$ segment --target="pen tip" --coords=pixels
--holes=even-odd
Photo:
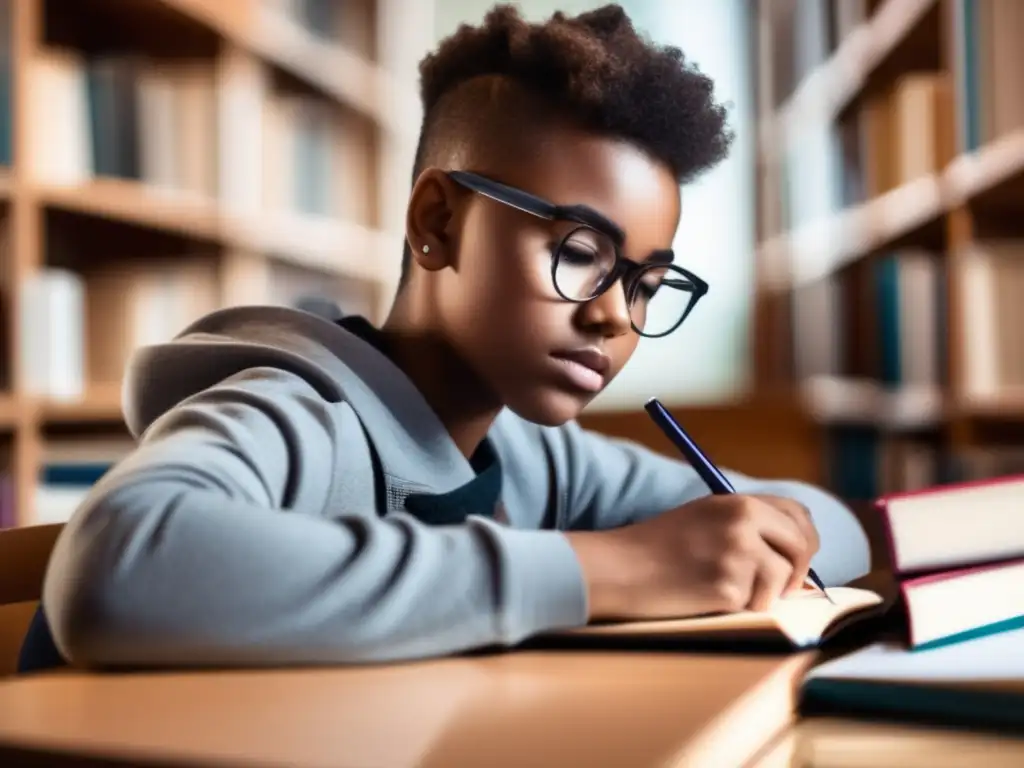
[[[651,397],[646,400],[645,406],[649,406],[658,402],[656,397]]]

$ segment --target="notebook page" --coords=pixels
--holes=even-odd
[[[827,591],[832,603],[816,590],[802,592],[794,596],[779,600],[773,607],[770,613],[779,627],[798,645],[815,644],[836,620],[848,614],[880,604],[883,598],[876,593],[865,590],[847,587],[830,587]]]
[[[734,613],[690,618],[598,624],[568,630],[558,633],[563,635],[681,637],[707,635],[740,636],[762,632],[782,633],[787,636],[798,646],[807,646],[815,644],[835,620],[843,616],[882,603],[882,597],[871,591],[847,587],[834,587],[827,590],[835,605],[816,590],[809,589],[793,596],[781,599],[767,612],[742,611]]]

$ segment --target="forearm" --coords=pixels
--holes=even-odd
[[[586,589],[571,547],[560,532],[512,531],[480,519],[449,528],[429,528],[404,515],[387,520],[348,518],[332,520],[265,509],[220,494],[170,481],[148,481],[120,486],[85,509],[58,545],[46,582],[44,600],[58,647],[72,663],[101,666],[352,663],[436,656],[482,646],[513,644],[536,632],[583,623],[586,618]]]
[[[629,441],[611,439],[570,425],[558,432],[559,449],[573,459],[567,463],[569,479],[569,529],[610,529],[642,521],[708,494],[710,490],[691,466]],[[753,478],[738,472],[725,470],[738,493],[774,495],[793,499],[808,508],[819,534],[821,547],[813,562],[814,568],[828,585],[842,584],[859,577],[868,571],[871,559],[867,537],[856,517],[843,503],[823,490],[802,482]]]

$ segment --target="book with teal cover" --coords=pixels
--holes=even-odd
[[[909,650],[899,641],[878,642],[820,665],[807,674],[801,689],[800,708],[805,715],[830,714],[894,718],[946,725],[956,725],[1019,730],[1024,728],[1024,628],[1016,628],[926,650]]]

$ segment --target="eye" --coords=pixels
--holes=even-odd
[[[559,255],[567,264],[578,266],[609,265],[614,262],[615,247],[606,236],[587,228],[579,228],[572,232],[562,241]]]
[[[558,257],[566,266],[583,267],[592,266],[597,260],[597,255],[595,251],[581,244],[574,242],[564,242],[559,249]]]
[[[586,300],[599,292],[616,263],[616,252],[614,244],[604,235],[585,227],[580,227],[572,232],[562,240],[554,254],[554,277],[556,290],[564,297],[573,301]]]
[[[648,302],[653,298],[660,288],[660,283],[652,283],[646,280],[641,280],[636,283],[633,290],[633,297],[634,301],[638,300]]]
[[[638,277],[633,287],[633,300],[650,301],[658,292],[664,282],[668,269],[663,267],[645,269]]]

